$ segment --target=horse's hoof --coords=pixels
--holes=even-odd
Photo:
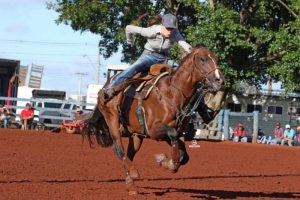
[[[131,168],[130,166],[129,173],[129,174],[132,179],[136,179],[140,178],[140,175],[137,169],[133,166]]]
[[[169,170],[173,173],[176,173],[177,172],[180,165],[179,163],[175,163],[172,159],[168,159],[163,161],[162,160],[161,166]]]
[[[137,191],[131,190],[133,191],[128,191],[128,195],[132,196],[133,195],[137,195],[139,193]]]
[[[131,175],[127,175],[125,180],[126,186],[126,190],[127,190],[129,195],[134,195],[138,194],[136,186],[135,187],[133,179],[129,176]]]
[[[161,166],[163,162],[163,160],[164,162],[167,158],[166,154],[162,154],[164,153],[160,154],[156,154],[155,157],[157,163]]]

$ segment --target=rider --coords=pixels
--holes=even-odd
[[[174,61],[169,60],[169,50],[174,42],[178,42],[179,45],[183,48],[186,53],[190,52],[191,47],[184,39],[177,28],[177,21],[175,16],[171,14],[164,14],[161,19],[161,23],[152,25],[150,27],[144,28],[133,25],[126,25],[126,36],[128,44],[132,45],[133,41],[133,35],[138,34],[148,39],[144,46],[144,50],[142,54],[135,63],[132,64],[130,68],[128,68],[119,74],[107,87],[104,91],[105,96],[106,100],[111,98],[118,92],[123,89],[117,89],[113,87],[129,79],[138,72],[142,72],[149,71],[151,65],[156,64],[160,64],[166,62],[173,67],[179,67]]]

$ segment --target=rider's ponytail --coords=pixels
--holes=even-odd
[[[160,15],[155,15],[157,16],[152,16],[149,18],[147,26],[149,27],[153,25],[157,25],[161,24],[162,18]]]
[[[147,23],[147,27],[149,27],[153,25],[157,25],[161,24],[162,20],[162,17],[160,15],[156,15],[154,16],[150,16]],[[138,18],[134,23],[135,26],[138,26],[141,22],[141,21],[144,17],[148,15],[148,13],[144,13],[144,14],[139,16]]]

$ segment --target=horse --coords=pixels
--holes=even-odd
[[[95,135],[99,145],[106,147],[113,146],[114,152],[121,161],[125,170],[125,182],[127,191],[131,194],[137,194],[138,192],[133,181],[141,176],[135,167],[133,161],[134,157],[140,148],[145,137],[155,140],[166,141],[171,147],[171,156],[170,158],[164,154],[159,154],[155,155],[156,161],[160,166],[170,170],[171,172],[176,173],[181,165],[185,165],[189,159],[184,142],[180,138],[182,132],[186,130],[188,123],[185,110],[189,107],[195,96],[199,83],[209,91],[216,92],[223,88],[224,82],[224,77],[220,69],[217,65],[217,59],[214,53],[205,47],[195,48],[183,58],[178,69],[168,75],[161,78],[147,98],[141,101],[125,95],[122,91],[114,97],[110,101],[106,101],[102,89],[98,92],[98,102],[90,118],[86,121],[88,125],[83,133],[88,136],[89,143],[93,145],[92,135]],[[126,155],[123,147],[122,138],[124,134],[129,135],[129,142]],[[136,115],[136,111],[142,105],[144,120],[144,127],[140,122],[141,119]],[[133,82],[128,81],[128,86]]]

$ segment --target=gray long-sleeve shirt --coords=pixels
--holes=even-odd
[[[184,49],[186,53],[190,52],[191,45],[188,44],[178,30],[178,29],[173,30],[173,31],[170,37],[168,38],[163,37],[161,33],[161,25],[154,25],[147,28],[144,28],[132,25],[127,25],[126,28],[126,36],[128,45],[133,43],[133,35],[138,34],[146,38],[147,38],[147,42],[144,46],[145,49],[159,53],[162,52],[167,54],[168,55],[170,47],[174,42],[178,42],[179,45]]]

